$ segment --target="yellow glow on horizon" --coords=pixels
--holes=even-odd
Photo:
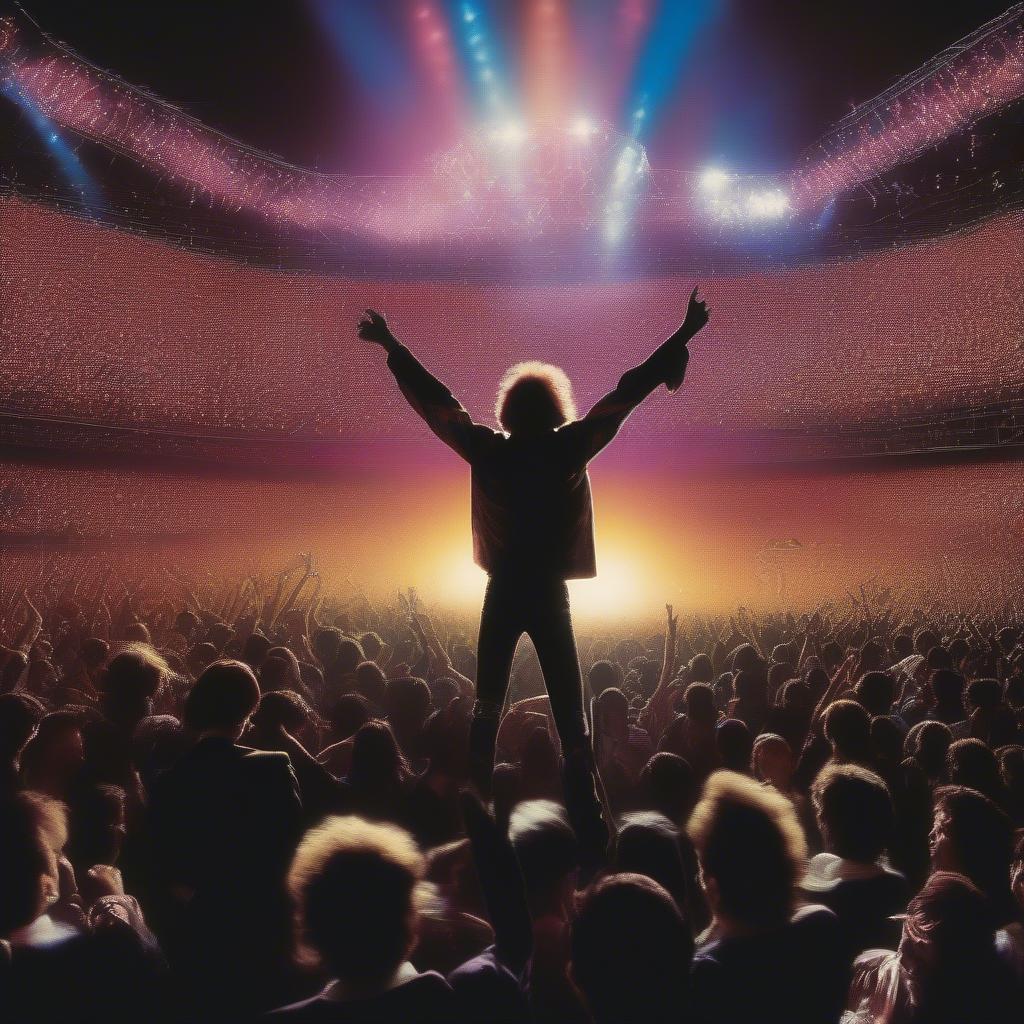
[[[581,620],[614,620],[631,619],[656,612],[665,599],[654,585],[643,575],[641,560],[624,551],[614,548],[600,553],[598,559],[598,575],[593,579],[569,580],[570,602],[573,616]],[[482,606],[487,580],[486,573],[474,563],[468,550],[460,545],[457,549],[451,550],[439,561],[433,577],[436,581],[436,592],[430,595],[443,604],[450,604],[469,611],[477,610]]]

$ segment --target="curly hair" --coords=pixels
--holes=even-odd
[[[563,370],[553,365],[535,361],[517,363],[507,371],[500,383],[495,406],[495,415],[502,428],[509,433],[533,433],[556,428],[577,417],[570,381]]]

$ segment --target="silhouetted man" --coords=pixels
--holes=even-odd
[[[593,781],[593,760],[584,708],[581,676],[570,614],[566,580],[596,576],[591,489],[586,465],[613,437],[632,411],[662,383],[672,392],[683,382],[688,359],[687,343],[707,322],[710,314],[694,288],[683,325],[642,364],[624,373],[617,386],[582,419],[575,419],[570,383],[562,369],[539,363],[522,363],[507,371],[495,406],[501,432],[474,422],[448,388],[431,375],[389,329],[384,317],[370,309],[358,324],[358,336],[381,345],[388,353],[388,364],[409,403],[438,437],[469,462],[472,470],[472,523],[475,561],[489,576],[482,614],[478,649],[477,694],[470,743],[474,781],[485,796],[489,791],[498,722],[505,701],[515,649],[523,632],[528,633],[537,651],[563,749],[566,797],[575,828],[584,842],[601,828]]]
[[[253,1011],[281,1003],[287,970],[289,917],[284,877],[301,829],[302,807],[296,778],[287,753],[258,751],[237,743],[260,699],[259,687],[253,671],[242,662],[225,660],[212,663],[197,680],[185,701],[185,724],[199,740],[153,787],[147,814],[146,847],[154,899],[154,925],[172,965],[185,980],[194,1003],[192,1019],[215,1020],[249,1019]]]

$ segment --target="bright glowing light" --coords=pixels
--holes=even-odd
[[[760,192],[761,193],[750,193],[747,198],[746,205],[747,212],[751,217],[759,219],[772,219],[784,216],[790,210],[790,204],[786,195],[779,190]]]
[[[729,183],[730,177],[726,172],[718,168],[709,168],[702,173],[700,180],[700,186],[702,190],[711,193],[718,193],[724,190]]]
[[[496,127],[492,132],[491,136],[494,141],[507,145],[521,145],[527,138],[527,130],[518,122],[510,121]]]
[[[598,130],[596,124],[588,116],[580,115],[575,118],[570,127],[571,134],[580,139],[587,139]]]
[[[645,614],[657,603],[638,566],[643,564],[635,558],[614,551],[600,554],[598,576],[592,579],[568,581],[573,616],[580,620],[616,620]],[[437,574],[430,577],[439,583],[438,596],[453,607],[473,611],[482,605],[487,579],[486,573],[474,563],[467,549],[462,545],[438,564]]]

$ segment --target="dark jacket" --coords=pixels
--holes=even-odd
[[[426,972],[397,987],[367,999],[346,1001],[332,1000],[321,995],[276,1010],[264,1017],[265,1024],[367,1024],[449,1024],[458,1019],[454,994],[442,976],[434,972]]]
[[[540,566],[546,574],[565,579],[596,576],[592,499],[587,463],[611,441],[626,418],[659,384],[664,383],[686,357],[684,342],[670,339],[642,364],[624,374],[617,386],[583,418],[530,437],[511,436],[473,421],[448,388],[429,373],[405,346],[400,346],[389,353],[388,364],[409,403],[439,438],[470,463],[472,474],[472,518],[474,561],[489,574]]]
[[[208,738],[200,741],[155,784],[148,808],[145,835],[145,858],[151,873],[147,883],[153,910],[150,920],[171,963],[194,999],[207,1009],[212,1020],[241,992],[251,1009],[281,1004],[289,960],[290,917],[284,883],[287,869],[300,834],[302,809],[297,781],[287,753],[254,751],[223,738]]]

